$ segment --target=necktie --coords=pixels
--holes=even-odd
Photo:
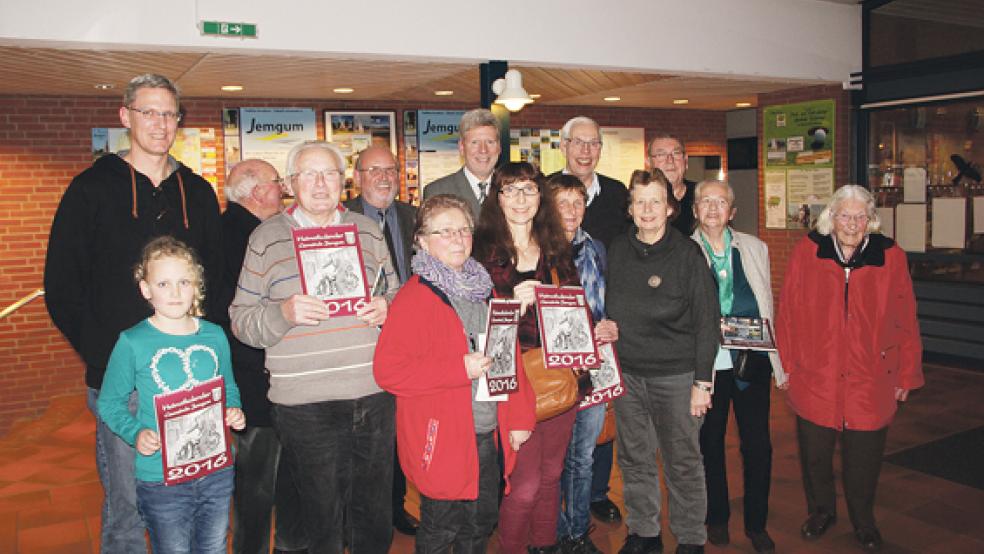
[[[387,224],[386,216],[387,212],[386,210],[379,210],[379,222],[387,247],[394,269],[399,277],[401,282],[403,282],[402,273],[399,266],[399,261],[397,257],[395,248],[392,236]]]
[[[478,199],[479,204],[483,204],[487,196],[488,183],[483,181],[478,183],[479,192]]]

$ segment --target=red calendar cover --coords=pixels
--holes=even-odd
[[[165,485],[172,485],[203,477],[233,464],[230,443],[225,424],[225,386],[223,377],[218,376],[191,388],[168,393],[162,393],[154,396],[154,403],[161,444]]]
[[[570,368],[574,367],[597,368],[602,364],[595,341],[591,314],[582,287],[536,286],[535,291],[541,343],[544,353],[545,367],[549,369]]]
[[[334,226],[292,229],[292,233],[303,293],[317,297],[325,302],[331,316],[346,316],[353,315],[370,300],[370,287],[367,281],[357,227],[354,223]]]
[[[517,335],[521,304],[515,301],[499,299],[492,299],[490,303],[485,346],[485,355],[492,359],[492,365],[487,374],[488,394],[493,396],[513,393],[518,390],[516,355],[517,349]]]

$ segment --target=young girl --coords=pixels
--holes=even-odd
[[[138,508],[148,527],[153,551],[159,553],[174,552],[225,553],[230,501],[233,490],[233,469],[231,465],[204,477],[169,486],[164,485],[161,445],[154,408],[154,395],[186,389],[219,375],[224,378],[226,398],[225,423],[235,429],[242,429],[245,424],[238,390],[233,379],[228,342],[221,328],[201,319],[204,293],[203,269],[190,248],[172,237],[165,236],[153,240],[145,246],[134,276],[142,293],[154,310],[153,315],[121,333],[110,358],[98,400],[99,413],[113,432],[137,449],[135,466]],[[127,408],[129,397],[135,388],[140,400],[135,417]]]

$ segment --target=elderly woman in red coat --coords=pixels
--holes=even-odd
[[[850,185],[839,188],[818,219],[816,229],[798,242],[792,254],[782,289],[776,323],[777,342],[782,363],[790,379],[788,399],[797,416],[797,434],[809,516],[800,531],[805,539],[817,539],[837,520],[832,463],[835,441],[840,436],[845,498],[857,540],[865,550],[878,550],[883,542],[874,519],[873,506],[888,426],[895,414],[897,402],[906,400],[909,391],[924,385],[921,364],[922,349],[914,297],[905,254],[892,240],[878,233],[880,224],[871,194],[862,187]]]

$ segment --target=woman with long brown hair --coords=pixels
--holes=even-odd
[[[576,269],[572,261],[570,245],[565,236],[554,203],[541,200],[545,185],[543,175],[529,163],[509,163],[496,170],[489,195],[483,204],[474,241],[474,256],[491,274],[496,296],[521,301],[525,310],[519,324],[518,338],[522,351],[540,346],[537,318],[532,307],[535,301],[534,287],[553,282],[551,273],[556,271],[558,285],[579,285]],[[537,423],[529,440],[520,448],[511,478],[511,491],[502,499],[498,526],[501,552],[554,552],[559,505],[559,483],[576,413],[572,408],[562,414]]]

